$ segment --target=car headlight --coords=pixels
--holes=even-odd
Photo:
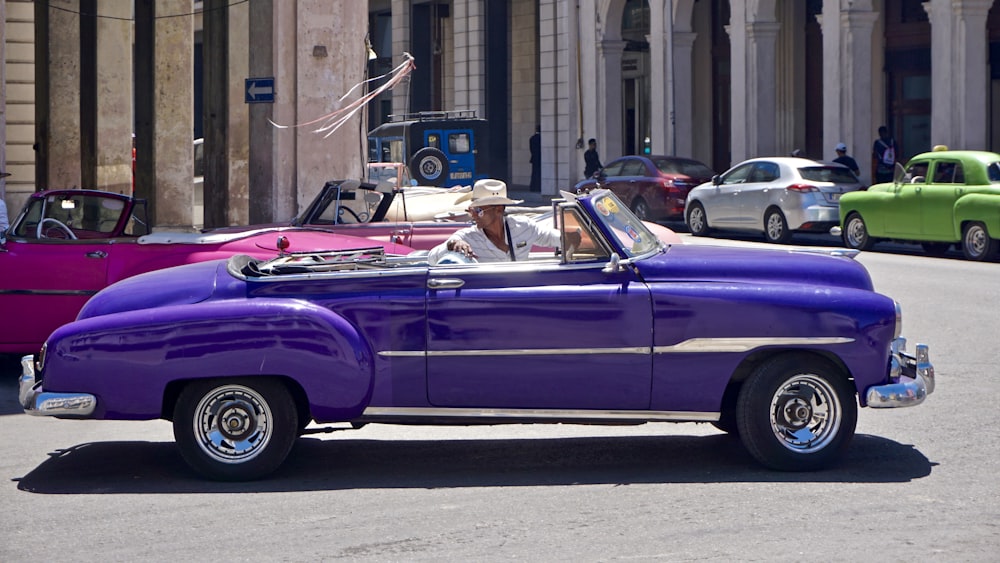
[[[45,342],[40,350],[37,358],[35,367],[36,373],[40,374],[43,370],[46,357],[47,347],[47,342]]]
[[[894,300],[895,314],[895,325],[893,337],[894,340],[900,337],[902,332],[902,313],[900,304]]]

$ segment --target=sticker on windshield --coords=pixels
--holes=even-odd
[[[628,237],[637,243],[641,243],[641,236],[639,232],[631,225],[625,225],[625,231]]]
[[[599,200],[595,205],[597,211],[606,217],[610,215],[610,212],[604,202],[608,200]]]

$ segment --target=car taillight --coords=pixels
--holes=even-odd
[[[679,186],[677,186],[672,178],[664,178],[661,180],[661,184],[665,191],[673,193],[674,192],[680,192]]]
[[[806,192],[817,192],[820,190],[814,186],[806,184],[794,184],[787,187],[786,190],[791,191],[803,193]]]

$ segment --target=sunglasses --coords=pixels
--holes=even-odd
[[[481,218],[489,207],[470,207],[469,212]]]

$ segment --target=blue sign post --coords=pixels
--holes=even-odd
[[[245,103],[274,103],[274,77],[263,77],[261,78],[249,78],[245,79]]]

